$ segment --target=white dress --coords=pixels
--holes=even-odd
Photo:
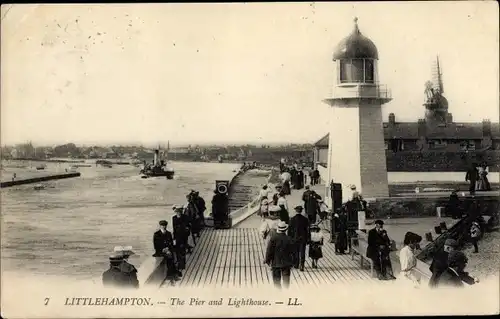
[[[418,280],[412,273],[411,271],[416,265],[417,261],[412,249],[406,245],[400,251],[399,256],[401,268],[401,271],[398,279],[405,280],[416,284]]]

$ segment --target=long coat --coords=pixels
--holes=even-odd
[[[288,235],[293,238],[295,242],[306,243],[310,240],[310,223],[307,217],[301,214],[297,214],[290,219],[290,224],[288,230]]]
[[[284,233],[277,233],[270,238],[267,246],[266,253],[265,263],[270,265],[273,268],[283,268],[292,267],[294,263],[294,258],[295,252],[293,240],[288,236]]]
[[[429,269],[431,271],[432,275],[429,281],[429,286],[434,288],[437,284],[439,277],[445,272],[448,267],[448,252],[441,250],[435,254],[430,266]]]
[[[190,233],[190,221],[188,216],[184,214],[181,214],[180,218],[176,215],[175,214],[172,218],[173,230],[173,237],[176,241],[176,243],[187,241],[187,239]]]
[[[374,260],[378,259],[380,257],[379,253],[381,252],[381,246],[383,245],[387,245],[386,241],[380,233],[374,228],[368,232],[368,245],[367,249],[366,256],[371,259]]]
[[[161,230],[156,231],[153,236],[153,241],[155,252],[153,256],[157,257],[161,257],[165,254],[161,251],[165,248],[169,248],[173,253],[174,244],[173,246],[173,239],[172,235],[168,230],[164,233],[161,232]]]

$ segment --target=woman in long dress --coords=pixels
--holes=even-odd
[[[484,161],[478,168],[478,172],[479,178],[476,185],[476,190],[481,191],[489,191],[491,188],[489,181],[487,177],[489,170],[487,165]]]
[[[311,239],[309,247],[309,256],[312,260],[312,268],[318,268],[317,263],[319,259],[323,257],[322,248],[323,242],[324,244],[324,238],[322,233],[320,231],[320,227],[316,224],[314,224],[310,227],[311,231]]]

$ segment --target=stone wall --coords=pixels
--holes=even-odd
[[[448,196],[438,197],[424,197],[425,195],[417,197],[395,197],[379,199],[369,203],[369,217],[376,219],[384,219],[388,217],[395,218],[422,217],[427,217],[436,216],[437,207],[446,207],[449,198]],[[483,215],[489,215],[496,213],[500,210],[500,200],[498,196],[491,196],[477,197],[474,199],[470,197],[461,197],[462,209],[466,211],[474,200],[478,200],[482,202],[482,206],[481,210]],[[445,217],[449,213],[445,211]]]

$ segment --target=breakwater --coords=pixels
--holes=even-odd
[[[1,182],[0,187],[2,188],[22,185],[42,182],[46,181],[64,179],[78,177],[81,175],[78,171],[73,173],[55,174],[48,174],[43,176],[39,176],[26,178],[16,179],[8,181],[5,181]]]

